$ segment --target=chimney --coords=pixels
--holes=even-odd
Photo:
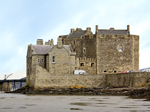
[[[127,31],[130,31],[130,25],[127,25]]]
[[[96,35],[98,32],[98,25],[96,25]]]
[[[87,27],[86,30],[87,28],[87,32],[91,32],[91,27]]]
[[[70,33],[73,33],[75,30],[76,29],[71,28]]]
[[[111,26],[110,30],[114,30],[113,26],[112,28]]]
[[[54,46],[53,39],[51,39],[50,44],[52,46]]]
[[[62,38],[58,38],[57,45],[58,48],[62,48]]]
[[[37,39],[37,44],[35,45],[43,45],[43,39]]]

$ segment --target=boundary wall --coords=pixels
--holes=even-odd
[[[52,88],[70,88],[74,87],[81,88],[81,87],[86,88],[103,88],[111,86],[114,87],[147,87],[150,79],[150,72],[138,72],[128,73],[110,74],[102,74],[96,75],[98,74],[80,75],[73,75],[75,74],[67,75],[63,75],[55,76],[57,75],[52,75],[45,69],[37,65],[35,71],[32,72],[34,72],[34,76],[33,76],[31,81],[33,83],[29,83],[29,86],[34,88],[34,90],[38,90]],[[32,81],[33,80],[34,78],[34,81]]]

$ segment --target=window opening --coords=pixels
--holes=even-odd
[[[55,62],[55,56],[52,56],[52,62]]]
[[[119,51],[122,52],[123,50],[123,46],[121,44],[119,47]]]
[[[75,45],[75,40],[74,43]]]
[[[105,69],[104,73],[108,72],[106,71]]]
[[[113,72],[116,73],[116,71]]]
[[[40,61],[40,59],[38,59],[38,64]]]
[[[80,66],[84,66],[84,63],[81,63]]]
[[[44,59],[42,59],[42,64],[44,61]]]
[[[91,63],[91,67],[94,67],[94,63]]]
[[[29,75],[29,70],[28,68],[27,74]]]

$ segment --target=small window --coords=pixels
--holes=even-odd
[[[94,67],[94,63],[91,63],[91,67]]]
[[[55,56],[52,56],[52,62],[55,62]]]
[[[84,66],[84,63],[81,63],[80,66]]]
[[[42,59],[42,63],[44,63],[44,59]]]
[[[40,59],[38,59],[38,64],[40,61]]]
[[[84,48],[83,51],[84,54],[86,52],[86,48]]]
[[[116,71],[113,72],[116,73]]]
[[[75,45],[75,40],[74,43]]]
[[[119,52],[122,52],[123,50],[123,46],[121,44],[119,47]]]
[[[75,52],[75,48],[73,51]]]
[[[27,71],[27,75],[29,75],[29,68]]]
[[[106,71],[105,69],[104,73],[108,72]]]

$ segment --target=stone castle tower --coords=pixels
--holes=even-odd
[[[76,54],[75,58],[76,62],[75,69],[78,69],[85,70],[87,73],[92,74],[115,73],[118,73],[124,71],[139,71],[139,36],[130,34],[130,27],[131,26],[127,25],[127,29],[116,29],[112,28],[108,29],[98,29],[98,25],[96,25],[96,29],[95,34],[93,34],[90,27],[86,27],[88,28],[85,30],[80,29],[82,28],[71,29],[70,33],[67,35],[62,35],[58,37],[63,39],[62,40],[62,45],[67,45],[71,44],[72,50],[72,52],[76,52]]]

